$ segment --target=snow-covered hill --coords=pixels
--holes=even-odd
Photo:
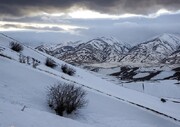
[[[156,37],[150,40],[133,47],[128,53],[121,61],[122,62],[127,62],[144,63],[158,63],[162,61],[162,59],[166,58],[167,57],[172,53],[176,51],[180,45],[180,39],[174,35],[168,34],[163,34],[163,35]]]
[[[56,57],[56,58],[60,59],[69,63],[74,63],[78,64],[83,63],[93,63],[112,62],[118,61],[128,52],[129,48],[128,46],[120,42],[116,39],[112,37],[109,38],[103,37],[99,38],[96,38],[84,43],[76,43],[68,45],[61,45],[53,46],[53,49],[52,46],[42,45],[36,48],[39,50],[47,53],[51,55]]]
[[[150,127],[154,126],[163,127],[178,127],[180,124],[180,108],[179,104],[168,100],[164,103],[161,102],[161,98],[132,90],[119,86],[100,78],[82,69],[69,65],[76,70],[76,74],[73,76],[66,75],[59,69],[64,62],[60,60],[38,51],[24,45],[23,44],[24,50],[18,53],[9,48],[9,43],[14,40],[4,35],[0,34],[0,127],[7,127],[11,126],[18,127],[30,127],[34,126],[43,127],[59,126],[68,127],[90,127],[88,126],[97,127],[115,127],[119,126],[126,127]],[[57,82],[61,82],[72,83],[78,86],[82,86],[88,93],[87,98],[89,102],[87,107],[80,110],[78,114],[70,115],[72,116],[62,117],[58,116],[51,110],[49,108],[46,101],[47,87],[52,85]],[[57,67],[53,69],[48,67],[44,64],[47,57],[49,57],[57,62]],[[19,63],[19,57],[23,55],[26,58],[30,58],[30,62],[25,61],[24,63]],[[32,67],[33,63],[31,61],[32,58],[39,62],[36,67]],[[22,110],[24,106],[26,109]]]

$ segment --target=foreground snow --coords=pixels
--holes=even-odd
[[[9,126],[20,127],[24,127],[41,126],[46,127],[53,126],[76,127],[82,127],[90,126],[99,127],[108,127],[110,126],[115,127],[119,126],[126,127],[150,127],[154,126],[161,127],[178,127],[179,125],[174,121],[170,121],[160,117],[160,116],[145,110],[144,111],[136,107],[115,99],[107,96],[98,92],[85,88],[88,92],[87,98],[89,101],[87,108],[82,109],[76,114],[70,116],[66,116],[69,118],[65,118],[55,115],[48,107],[46,103],[46,88],[59,80],[55,77],[49,74],[41,72],[35,69],[32,69],[28,66],[2,58],[0,58],[1,75],[0,86],[0,103],[1,107],[0,112],[0,126],[4,127]],[[21,111],[25,105],[27,107],[22,111]],[[62,81],[64,79],[59,79]]]
[[[78,122],[77,121],[61,117],[61,118],[58,116],[51,113],[46,112],[34,109],[35,108],[25,108],[25,110],[21,112],[22,106],[8,103],[0,102],[2,108],[0,109],[2,110],[0,113],[0,127],[59,127],[57,126],[70,127],[74,126],[77,127],[90,127],[90,125],[85,124]]]

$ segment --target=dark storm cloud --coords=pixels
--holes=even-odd
[[[70,19],[69,23],[75,25],[80,26],[78,25],[86,26],[89,28],[87,29],[76,29],[72,31],[75,33],[61,32],[56,32],[58,31],[53,32],[53,30],[41,30],[40,32],[39,28],[34,28],[34,31],[27,31],[29,30],[23,31],[8,31],[8,35],[23,41],[26,42],[32,42],[28,44],[39,46],[41,42],[51,43],[49,42],[56,43],[60,43],[68,41],[73,41],[83,40],[87,41],[91,39],[103,36],[107,37],[112,36],[123,42],[129,43],[132,45],[143,42],[143,41],[148,40],[154,36],[156,36],[165,33],[175,34],[180,35],[180,22],[179,24],[180,18],[180,14],[178,13],[176,14],[168,14],[159,16],[155,18],[147,18],[143,17],[139,18],[135,17],[126,18],[113,20],[114,19],[95,19],[91,20],[87,19]],[[9,28],[14,27],[12,26],[7,26],[13,24],[9,24],[5,26]],[[31,27],[32,30],[32,26],[28,26],[26,27]],[[19,25],[15,27],[19,28]]]
[[[86,8],[104,13],[119,14],[128,13],[143,14],[147,14],[152,13],[158,10],[159,9],[164,8],[170,10],[175,10],[173,11],[180,9],[180,0],[0,0],[0,14],[3,15],[9,15],[20,16],[38,12],[43,11],[50,13],[53,12],[64,11],[68,11],[69,8],[74,6]]]

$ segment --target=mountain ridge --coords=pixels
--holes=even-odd
[[[115,62],[128,62],[149,63],[158,63],[169,56],[174,52],[177,50],[180,45],[180,38],[175,35],[166,33],[161,35],[160,35],[138,44],[132,47],[123,43],[112,37],[100,37],[84,42],[76,43],[76,45],[62,45],[64,46],[59,45],[59,47],[54,46],[54,47],[53,51],[52,49],[42,45],[36,48],[39,50],[47,53],[58,58],[70,63],[79,63],[77,64],[86,63],[90,63],[90,64],[94,63]]]
[[[76,46],[63,46],[54,50],[55,51],[47,50],[43,50],[47,48],[42,47],[44,46],[37,47],[38,50],[43,51],[56,57],[70,63],[94,63],[98,62],[99,63],[111,61],[119,61],[119,60],[129,49],[129,47],[126,47],[126,45],[114,38],[113,37],[109,38],[103,37],[99,37],[86,42],[80,44]]]

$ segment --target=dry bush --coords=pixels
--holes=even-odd
[[[61,68],[62,72],[71,76],[75,75],[76,71],[75,69],[70,67],[66,64],[62,65]]]
[[[49,58],[47,58],[45,64],[47,66],[53,68],[57,66],[55,61],[53,59]]]
[[[23,50],[23,46],[20,44],[16,42],[11,42],[10,44],[10,48],[15,51],[18,52],[22,51]]]
[[[81,87],[76,87],[76,86],[72,84],[68,84],[64,83],[65,84],[59,83],[55,85],[48,88],[48,96],[47,94],[48,101],[49,108],[50,106],[58,115],[63,116],[64,111],[66,111],[67,114],[71,114],[74,111],[83,107],[87,104],[87,100],[85,99],[86,93]]]

